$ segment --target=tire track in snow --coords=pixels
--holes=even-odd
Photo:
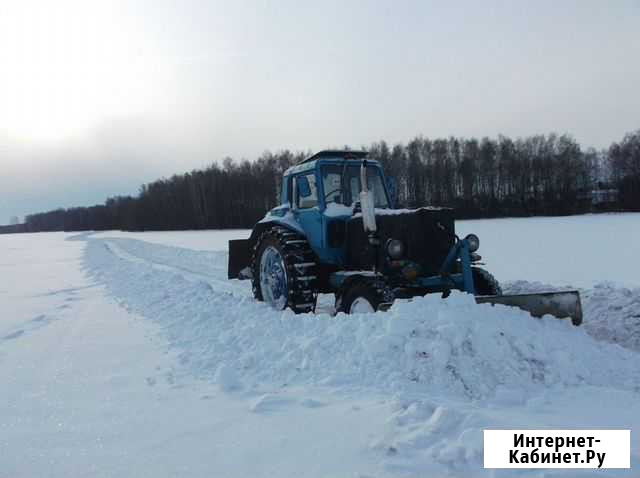
[[[246,293],[242,288],[231,285],[229,280],[224,279],[220,279],[201,273],[195,272],[186,268],[174,266],[164,263],[143,258],[127,251],[112,241],[105,241],[105,248],[110,252],[119,258],[134,263],[147,265],[155,269],[176,274],[191,282],[208,284],[212,291],[220,292],[225,292],[232,295],[238,295],[246,297]]]
[[[147,265],[157,270],[176,274],[191,282],[198,283],[203,283],[209,286],[214,293],[223,292],[239,297],[253,297],[250,281],[228,280],[226,269],[215,269],[216,277],[210,273],[198,272],[184,266],[172,265],[157,259],[148,259],[127,250],[112,240],[105,240],[105,247],[113,254],[121,259],[134,263]],[[333,294],[319,294],[315,313],[326,313],[331,315],[335,313]],[[224,260],[226,266],[227,254],[220,252],[208,252],[207,255],[214,255]],[[154,244],[149,244],[150,249],[170,247]],[[182,249],[192,254],[199,254],[195,251]],[[178,248],[171,248],[178,251]]]
[[[27,321],[17,328],[12,332],[0,337],[0,345],[4,342],[11,341],[22,337],[48,325],[49,324],[60,319],[51,315],[41,314]]]

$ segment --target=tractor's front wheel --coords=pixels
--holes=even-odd
[[[256,243],[252,260],[252,284],[255,299],[266,302],[278,311],[289,307],[296,313],[310,312],[315,308],[316,261],[306,239],[299,234],[282,227],[274,227],[264,232]]]
[[[381,304],[388,304],[392,303],[394,299],[393,292],[384,282],[377,280],[362,279],[352,281],[347,285],[337,294],[336,301],[336,312],[343,312],[348,314],[359,313],[369,313],[379,311]]]

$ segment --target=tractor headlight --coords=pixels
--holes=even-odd
[[[474,234],[470,234],[465,237],[465,239],[469,245],[469,250],[470,252],[474,252],[478,250],[479,248],[480,242],[478,236]]]
[[[397,239],[389,239],[386,244],[386,250],[388,255],[393,259],[398,259],[403,257],[405,250],[403,242]]]

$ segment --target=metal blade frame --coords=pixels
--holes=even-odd
[[[498,304],[516,307],[522,310],[529,312],[532,316],[540,318],[547,314],[559,318],[571,318],[573,325],[577,326],[582,323],[583,316],[579,293],[577,290],[550,292],[493,296],[475,296],[476,303],[483,303]]]

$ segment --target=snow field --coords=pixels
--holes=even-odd
[[[640,288],[640,213],[613,213],[560,217],[511,218],[456,221],[456,231],[459,236],[474,232],[480,237],[480,253],[486,261],[491,272],[502,282],[522,280],[550,283],[560,287],[569,286],[589,289],[605,281],[632,288]]]
[[[248,231],[199,231],[156,233],[42,234],[0,237],[0,278],[0,311],[0,374],[3,392],[0,396],[0,476],[171,476],[452,477],[590,477],[589,470],[483,470],[483,428],[631,428],[632,470],[599,470],[602,476],[633,477],[640,461],[640,385],[640,284],[633,272],[640,267],[640,252],[618,246],[619,239],[637,231],[640,214],[459,222],[458,233],[477,232],[481,238],[481,253],[508,293],[580,286],[585,320],[581,328],[553,318],[533,319],[524,312],[502,306],[478,305],[464,294],[454,293],[445,301],[434,295],[396,303],[388,313],[330,316],[331,297],[325,295],[320,314],[295,315],[289,311],[277,312],[253,299],[249,281],[227,281],[227,239],[248,237]],[[593,253],[574,270],[567,264]]]

